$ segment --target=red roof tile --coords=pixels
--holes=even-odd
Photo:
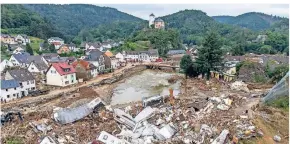
[[[71,74],[76,72],[73,66],[71,65],[66,64],[68,63],[52,63],[52,65],[60,75],[64,75]],[[65,69],[70,69],[67,71],[65,71]]]

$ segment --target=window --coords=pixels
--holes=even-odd
[[[69,84],[69,81],[66,81],[65,84]]]
[[[16,88],[13,89],[16,90]]]
[[[29,85],[29,81],[27,81],[27,85]]]
[[[35,87],[32,87],[31,90],[35,90]]]
[[[8,89],[5,90],[8,91]]]
[[[31,84],[34,84],[34,81],[31,81]]]
[[[71,78],[74,78],[74,75],[71,75]]]
[[[10,98],[10,95],[7,95],[7,98]]]
[[[103,137],[104,140],[107,140],[108,138],[107,134],[106,136],[105,134]]]
[[[75,81],[73,80],[70,82],[73,83]]]
[[[65,79],[67,79],[67,76],[64,76]]]
[[[31,67],[32,70],[34,70],[34,67]]]
[[[15,97],[15,94],[13,94],[13,97]]]

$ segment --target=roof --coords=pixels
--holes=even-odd
[[[29,63],[28,59],[30,56],[28,53],[24,52],[21,54],[14,54],[12,55],[18,62],[23,63]]]
[[[154,22],[164,22],[161,18],[157,18]]]
[[[151,16],[155,16],[152,12],[150,15]]]
[[[42,56],[40,55],[36,55],[34,56],[29,56],[28,58],[28,62],[34,62],[32,61],[36,62],[40,62],[39,63],[43,61],[42,58]]]
[[[113,53],[108,50],[104,53],[104,54],[109,57],[113,57],[114,56]]]
[[[38,70],[42,71],[43,70],[47,70],[48,68],[48,67],[43,61],[41,62],[33,62],[33,63],[37,68]]]
[[[1,89],[6,89],[20,87],[19,83],[15,80],[13,79],[11,80],[1,80]]]
[[[69,57],[53,57],[49,59],[45,59],[50,63],[54,63],[61,62],[67,62],[67,58]]]
[[[57,40],[60,41],[64,41],[64,40],[58,37],[50,37],[49,39]]]
[[[94,65],[84,60],[80,60],[73,62],[72,65],[74,68],[79,64],[87,70],[94,69],[96,68]]]
[[[34,78],[32,74],[26,69],[16,69],[12,70],[9,70],[7,71],[13,78],[14,79],[20,82],[28,81],[30,80],[34,80]]]
[[[56,57],[60,56],[56,53],[43,53],[42,56],[46,59],[51,59],[52,57]]]
[[[76,45],[72,43],[68,44],[69,47],[76,47]]]
[[[104,52],[99,51],[101,50],[95,49],[93,50],[91,50],[87,52],[88,57],[84,60],[91,61],[99,61],[99,57],[104,54],[102,53]]]
[[[64,75],[71,74],[76,72],[73,66],[71,65],[66,64],[68,63],[54,63],[50,66],[53,66],[60,75]]]
[[[187,52],[184,50],[169,50],[167,54],[168,55],[182,54],[185,54]]]
[[[25,39],[29,39],[29,37],[25,34],[20,34],[20,36],[21,36]]]

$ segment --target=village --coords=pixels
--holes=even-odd
[[[288,64],[289,56],[279,54],[275,55],[266,55],[248,54],[239,56],[225,55],[223,61],[222,69],[218,71],[210,71],[211,80],[206,80],[201,75],[196,78],[185,78],[180,63],[183,56],[188,55],[194,61],[198,56],[198,49],[195,45],[184,49],[174,48],[168,51],[165,57],[161,57],[157,49],[149,49],[145,51],[125,51],[113,53],[111,49],[123,45],[124,41],[87,42],[83,41],[79,47],[72,43],[66,44],[62,38],[56,37],[47,38],[47,43],[55,48],[56,53],[44,53],[37,55],[31,54],[26,51],[26,45],[32,42],[28,36],[22,33],[15,36],[1,33],[1,44],[8,47],[7,52],[11,54],[10,58],[1,61],[1,143],[6,143],[10,139],[21,139],[22,143],[59,144],[64,143],[123,144],[177,143],[196,144],[207,143],[219,144],[230,143],[246,143],[253,138],[257,138],[257,143],[263,143],[267,141],[271,143],[288,143],[289,134],[284,114],[267,107],[259,106],[275,85],[266,83],[251,83],[249,79],[251,72],[244,69],[238,71],[238,65],[245,61],[253,63],[258,68],[267,66],[270,62],[279,65]],[[165,76],[160,80],[156,81],[153,89],[159,89],[157,94],[135,100],[122,102],[114,99],[125,82],[137,80],[136,85],[148,83],[149,79],[155,76]],[[165,25],[163,20],[150,14],[149,26],[153,26],[158,29],[164,29]],[[271,122],[282,131],[269,133],[265,126]],[[61,56],[65,53],[84,51],[80,56]],[[134,76],[142,75],[147,71],[149,76],[138,79]],[[45,51],[43,43],[39,45],[39,51]],[[287,72],[283,82],[289,86],[285,80],[290,76]],[[133,91],[139,96],[138,91]],[[162,86],[162,94],[159,90]],[[266,124],[260,121],[265,120]]]

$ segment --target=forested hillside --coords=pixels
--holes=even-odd
[[[15,34],[26,34],[32,36],[38,37],[44,39],[53,36],[57,36],[62,37],[62,34],[46,19],[45,19],[38,14],[27,9],[22,5],[8,4],[1,4],[1,31],[2,33]]]
[[[75,36],[83,29],[87,29],[99,26],[100,25],[106,25],[115,22],[119,21],[134,22],[140,22],[144,20],[133,16],[119,11],[117,9],[106,7],[101,7],[93,5],[81,4],[58,5],[52,4],[39,5],[38,3],[33,5],[23,5],[27,8],[33,11],[38,13],[42,16],[46,18],[61,32],[72,39]]]
[[[257,31],[261,30],[265,30],[270,28],[277,23],[279,23],[282,21],[288,21],[288,19],[286,18],[281,18],[281,17],[264,14],[265,13],[249,12],[251,13],[246,13],[235,17],[231,16],[216,16],[212,17],[218,22],[228,24],[235,25]],[[276,28],[280,27],[278,26],[280,25],[276,25]]]

